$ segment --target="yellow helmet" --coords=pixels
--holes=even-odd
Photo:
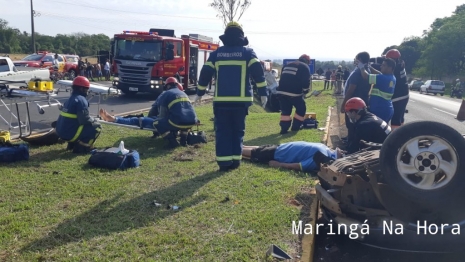
[[[232,21],[228,23],[225,30],[229,28],[233,28],[234,27],[240,29],[242,32],[243,30],[243,29],[241,25],[238,22]]]

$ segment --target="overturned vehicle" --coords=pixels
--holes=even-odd
[[[382,145],[376,145],[345,157],[323,163],[318,174],[320,184],[315,187],[324,219],[334,228],[333,232],[347,234],[356,231],[351,238],[364,244],[385,249],[422,252],[462,252],[465,239],[465,137],[449,126],[436,122],[423,121],[410,123],[400,127],[390,134]]]

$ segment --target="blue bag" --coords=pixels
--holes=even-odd
[[[129,153],[124,155],[113,152],[106,151],[111,148],[106,148],[101,150],[94,149],[96,150],[91,151],[91,156],[89,159],[88,164],[99,168],[104,168],[114,170],[118,169],[123,170],[130,168],[134,168],[140,166],[140,158],[139,153],[135,150],[129,150]]]
[[[0,162],[5,163],[10,163],[18,161],[27,160],[29,159],[29,149],[28,145],[24,144],[11,144],[10,142],[6,142],[4,143],[0,143]]]
[[[318,121],[312,118],[308,118],[304,120],[303,123],[302,127],[307,129],[314,128],[318,128]]]

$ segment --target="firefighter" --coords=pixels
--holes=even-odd
[[[115,117],[109,114],[102,108],[99,113],[101,118],[105,121],[118,123],[118,124],[139,126],[141,129],[145,128],[156,129],[156,132],[162,136],[167,142],[166,149],[172,149],[178,147],[179,145],[186,146],[188,130],[199,123],[196,113],[186,93],[180,90],[180,85],[174,77],[169,77],[165,82],[164,91],[159,97],[156,102],[157,110],[151,110],[152,114],[157,114],[157,117],[152,116],[148,117],[133,117],[129,118],[119,117]],[[176,134],[180,130],[180,144],[177,140]]]
[[[344,74],[343,70],[341,65],[339,65],[337,70],[336,71],[336,87],[335,94],[339,94],[338,95],[342,94],[342,86]]]
[[[392,97],[392,101],[394,110],[393,116],[391,120],[391,128],[394,130],[404,124],[404,116],[405,112],[409,99],[409,90],[407,80],[407,76],[405,68],[405,64],[401,57],[401,53],[396,49],[390,49],[385,55],[386,58],[391,58],[396,62],[396,66],[394,71],[394,75],[396,79],[396,83],[394,93]]]
[[[391,130],[390,126],[383,120],[375,115],[367,111],[367,107],[365,103],[361,98],[357,97],[353,97],[347,101],[344,108],[345,112],[348,117],[349,121],[353,124],[354,135],[349,137],[347,151],[350,154],[358,151],[362,149],[361,140],[368,142],[377,143],[383,143],[387,136],[390,134]]]
[[[309,66],[310,58],[307,54],[303,54],[295,61],[284,66],[282,70],[281,76],[277,90],[278,98],[280,102],[281,112],[280,124],[281,130],[280,134],[286,134],[290,127],[292,131],[299,131],[303,123],[306,110],[306,105],[304,97],[311,89],[311,75]],[[293,106],[296,109],[292,120],[291,117]]]
[[[72,85],[73,90],[70,98],[66,101],[61,109],[60,115],[56,124],[56,132],[62,140],[68,141],[68,149],[73,151],[75,153],[86,153],[91,150],[96,139],[99,136],[101,129],[100,123],[89,115],[89,104],[86,98],[89,90],[90,84],[89,80],[85,77],[79,76],[73,80]]]
[[[227,24],[224,34],[220,36],[220,40],[225,44],[211,53],[207,61],[203,66],[199,77],[197,95],[195,101],[199,101],[204,94],[206,89],[212,78],[212,76],[216,76],[216,83],[213,101],[216,141],[216,159],[221,171],[227,171],[239,168],[242,157],[243,138],[245,133],[245,120],[248,113],[248,108],[252,105],[253,99],[253,92],[249,79],[252,78],[256,84],[261,100],[261,105],[266,104],[267,100],[266,84],[263,69],[253,49],[245,47],[248,43],[247,37],[244,37],[244,32],[242,26],[236,22],[232,21]]]

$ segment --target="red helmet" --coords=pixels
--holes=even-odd
[[[175,77],[170,77],[165,80],[165,85],[169,85],[171,84],[176,85],[181,91],[185,91],[184,90],[182,86],[177,80]]]
[[[366,105],[364,101],[361,98],[357,97],[353,97],[346,102],[345,107],[345,111],[348,112],[351,110],[355,110],[359,111],[365,109],[366,109]]]
[[[304,54],[299,57],[299,61],[304,62],[304,59],[308,65],[310,62],[311,61],[310,56],[309,56],[305,54]]]
[[[388,58],[395,59],[397,59],[401,57],[401,53],[396,49],[391,49],[384,55]]]
[[[79,76],[75,78],[72,83],[73,86],[77,86],[85,88],[90,88],[90,84],[89,80],[85,77],[83,76]]]

